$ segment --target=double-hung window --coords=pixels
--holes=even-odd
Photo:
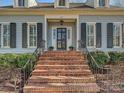
[[[113,28],[113,46],[114,48],[119,47],[121,47],[121,40],[122,42],[121,37],[122,39],[121,34],[121,25],[118,23],[114,23]]]
[[[37,45],[37,25],[35,24],[28,24],[28,47],[31,48],[35,48]]]
[[[10,25],[8,24],[2,24],[1,27],[0,32],[1,30],[0,35],[0,40],[1,48],[10,48]]]
[[[87,35],[87,46],[93,48],[91,47],[95,47],[95,24],[93,23],[88,23],[87,26],[87,33],[86,31]]]

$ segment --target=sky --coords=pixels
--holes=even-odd
[[[12,5],[12,1],[14,0],[0,0],[0,6],[11,5]],[[117,1],[120,1],[123,6],[124,6],[124,0],[114,0],[110,0],[111,4],[113,4],[113,5],[117,3],[119,2]],[[55,0],[53,0],[36,0],[39,2],[51,2]]]

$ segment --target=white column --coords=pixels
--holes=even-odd
[[[48,28],[47,23],[47,18],[45,16],[45,20],[44,27],[45,27],[44,31],[44,35],[45,45],[45,50],[47,50],[47,26]]]
[[[80,26],[79,19],[79,15],[77,18],[77,32],[76,45],[76,50],[80,50],[77,48],[79,47],[78,44],[79,46],[78,42],[80,39]]]

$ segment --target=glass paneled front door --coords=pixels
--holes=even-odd
[[[67,41],[67,29],[65,28],[57,28],[57,50],[66,50],[66,44],[67,46],[66,42],[67,43],[66,39]]]

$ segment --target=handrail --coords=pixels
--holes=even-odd
[[[38,60],[40,56],[44,51],[45,47],[45,40],[42,40],[40,44],[40,47],[37,47],[33,53],[32,52],[32,57],[29,59],[28,60],[25,65],[21,68],[21,80],[19,88],[19,93],[23,93],[23,89],[24,85],[28,82],[27,81],[31,74],[33,70],[35,65],[36,65],[36,63]],[[35,58],[35,59],[34,60],[34,58]]]
[[[82,53],[83,51],[87,56],[87,58],[89,54],[89,56],[93,61],[93,63],[98,67],[96,68],[103,69],[104,69],[104,67],[99,65],[98,64],[94,58],[89,51],[87,47],[83,48],[82,46],[84,46],[84,42],[82,42],[82,40],[77,41],[79,42],[79,50],[80,48]]]

